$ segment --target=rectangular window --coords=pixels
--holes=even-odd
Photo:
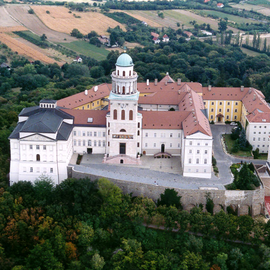
[[[94,132],[94,137],[98,136],[97,135],[97,132]]]
[[[255,141],[255,137],[253,137],[253,141]]]
[[[234,116],[235,121],[237,118],[237,116]]]
[[[192,141],[191,142],[190,140],[189,145],[192,145]]]
[[[105,137],[105,132],[103,132],[103,137]]]
[[[40,148],[40,146],[38,145],[36,145],[36,149],[39,150]]]
[[[86,135],[84,130],[82,133],[82,136],[85,136]]]
[[[172,143],[170,143],[170,147],[172,147]]]
[[[178,137],[179,139],[181,135],[179,134],[181,133],[178,133]]]
[[[92,131],[90,131],[90,135],[92,138]]]
[[[214,105],[214,102],[212,102],[211,105]]]
[[[238,102],[235,102],[235,105],[238,105]]]
[[[78,131],[78,136],[81,136],[81,131]]]
[[[88,140],[88,146],[92,146],[92,141],[90,140]]]
[[[197,150],[197,154],[200,154],[200,150]]]
[[[83,146],[85,146],[85,140],[83,140]]]
[[[138,128],[140,128],[140,122],[138,122]]]
[[[90,135],[90,133],[88,131],[87,134],[88,138]]]
[[[205,150],[205,154],[209,153],[207,152],[209,151]]]
[[[211,112],[214,112],[214,109],[212,107]]]
[[[237,109],[235,109],[235,112],[237,112]]]
[[[101,147],[101,141],[99,139],[98,144],[98,146]]]
[[[77,144],[76,140],[74,140],[74,146],[78,145]]]
[[[33,145],[29,145],[29,148],[32,149],[33,149]]]
[[[33,167],[30,167],[30,172],[33,172]]]
[[[227,109],[227,113],[228,112],[231,110]]]
[[[178,143],[178,148],[180,148],[180,143]]]
[[[148,133],[145,133],[145,137],[148,137]]]
[[[101,137],[101,132],[99,130],[98,135],[98,137]]]
[[[189,159],[189,164],[191,164],[191,159]]]
[[[110,142],[108,142],[108,147],[110,147]]]
[[[196,164],[199,164],[199,159],[197,157],[196,162]]]
[[[138,141],[137,146],[138,147],[140,147],[140,143]]]
[[[46,145],[43,145],[43,150],[46,150]]]
[[[154,143],[154,147],[156,147],[156,143]]]
[[[230,102],[227,102],[227,105],[230,105]]]
[[[74,130],[73,135],[76,136],[76,131],[75,132]]]
[[[220,112],[223,110],[219,109],[219,113]]]
[[[39,173],[40,173],[40,169],[41,168],[37,167],[36,172]]]
[[[53,173],[53,168],[50,168],[50,173]]]
[[[149,146],[147,145],[149,144],[145,143],[145,147]]]
[[[222,102],[220,102],[220,105],[222,105]]]
[[[157,133],[154,133],[154,137],[157,137]]]
[[[78,146],[81,146],[81,140],[78,141]]]
[[[105,147],[105,140],[103,140],[103,147]]]
[[[170,137],[173,137],[173,133],[170,133]]]
[[[189,151],[190,155],[192,153],[192,149],[190,149]]]
[[[204,164],[207,164],[207,159],[204,159]]]
[[[226,117],[227,121],[229,118],[228,114]]]
[[[96,139],[94,142],[94,145],[96,148],[97,144]]]
[[[210,118],[213,119],[213,115],[212,114]]]

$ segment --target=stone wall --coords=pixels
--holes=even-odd
[[[182,189],[174,188],[182,198],[181,197],[181,202],[184,210],[189,210],[195,206],[202,204],[205,209],[206,197],[208,193],[213,200],[214,204],[214,213],[218,212],[222,209],[226,212],[227,207],[231,207],[233,211],[237,211],[238,215],[249,215],[255,216],[261,214],[265,214],[264,199],[264,189],[260,189],[252,191],[221,190],[186,190]],[[133,196],[140,196],[140,195],[148,197],[156,201],[160,198],[160,194],[162,194],[167,187],[153,185],[134,182],[118,180],[109,178],[108,179],[122,189],[125,194],[132,193]],[[68,167],[68,177],[72,177],[78,179],[87,177],[94,181],[102,176],[83,173],[81,172],[75,171],[73,167]]]

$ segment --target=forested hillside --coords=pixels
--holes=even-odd
[[[266,224],[261,219],[254,220],[249,216],[238,217],[232,214],[226,214],[222,211],[215,215],[211,214],[213,207],[211,198],[206,198],[206,207],[209,212],[202,212],[200,207],[193,208],[190,213],[181,209],[181,201],[174,190],[166,190],[156,205],[151,199],[143,197],[132,198],[131,195],[124,195],[120,189],[106,179],[100,179],[96,182],[92,182],[88,179],[69,179],[54,187],[48,179],[41,179],[33,184],[29,182],[20,182],[7,189],[0,188],[0,269],[5,270],[53,269],[57,270],[66,269],[74,270],[97,269],[119,270],[134,269],[186,269],[243,269],[247,270],[260,269],[268,269],[269,262],[270,224]],[[156,229],[147,228],[153,224]],[[198,232],[201,236],[197,237]]]

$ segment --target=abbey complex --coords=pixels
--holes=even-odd
[[[270,108],[266,102],[261,91],[251,88],[235,88],[203,87],[200,83],[175,81],[167,74],[161,81],[137,83],[137,74],[133,67],[133,61],[126,52],[117,57],[116,70],[111,73],[112,83],[98,85],[89,90],[76,94],[60,100],[41,100],[39,106],[23,109],[19,115],[18,124],[10,136],[11,161],[10,170],[10,184],[23,180],[33,181],[42,174],[50,176],[56,184],[67,178],[67,167],[73,154],[104,154],[103,162],[111,164],[141,164],[141,155],[156,157],[167,157],[180,156],[183,176],[190,177],[210,178],[212,170],[212,145],[213,141],[210,122],[240,121],[246,132],[246,137],[254,149],[258,148],[261,153],[268,153],[270,126]]]

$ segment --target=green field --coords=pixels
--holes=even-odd
[[[200,11],[200,14],[209,15],[214,15],[220,18],[228,18],[228,20],[239,24],[244,23],[256,23],[257,21],[249,19],[244,18],[239,16],[232,15],[217,11],[209,10],[203,10],[205,11]]]
[[[247,1],[248,4],[257,5],[261,6],[270,7],[270,2],[267,0],[254,0],[250,1]]]
[[[85,41],[74,41],[70,43],[58,43],[62,45],[62,46],[72,50],[80,54],[91,57],[99,61],[102,60],[106,59],[106,58],[109,53],[109,51],[108,51],[103,48],[99,48]]]

